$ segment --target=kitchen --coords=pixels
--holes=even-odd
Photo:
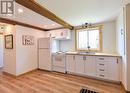
[[[114,53],[100,52],[91,52],[91,50],[92,48],[89,49],[89,52],[79,51],[66,51],[61,50],[60,43],[63,42],[67,41],[69,42],[71,40],[72,36],[71,36],[72,34],[70,30],[65,29],[64,28],[63,33],[61,29],[61,32],[55,30],[54,32],[58,32],[57,33],[53,34],[53,31],[48,32],[47,33],[47,37],[49,37],[49,38],[45,38],[39,39],[39,69],[47,70],[52,71],[62,72],[64,73],[68,72],[79,75],[84,76],[89,76],[94,78],[105,79],[109,81],[114,81],[119,83],[119,82],[121,79],[121,73],[119,73],[121,70],[121,61],[120,63],[121,58],[118,54]],[[40,52],[41,47],[44,49],[50,49],[45,51],[47,51],[51,52],[52,50],[52,53],[48,53],[46,52],[44,53]],[[109,25],[111,24],[111,28],[115,23],[115,22],[109,22]],[[62,35],[58,37],[58,33],[59,32],[59,35]],[[50,39],[50,37],[50,36],[54,37]],[[51,63],[49,64],[47,66],[47,63]],[[49,58],[49,60],[47,59],[44,58]],[[67,44],[69,43],[65,43],[63,44]],[[87,47],[89,46],[85,46],[85,48]],[[105,30],[104,34],[106,32]],[[48,69],[45,68],[48,67]],[[108,26],[108,23],[106,23],[107,24]],[[113,35],[115,35],[114,33]],[[85,37],[87,37],[86,35]],[[83,45],[85,45],[84,43]],[[49,56],[50,54],[50,58]],[[64,31],[65,30],[67,31]]]
[[[10,15],[6,16],[0,18],[0,27],[4,26],[4,31],[3,29],[2,35],[12,35],[13,41],[13,45],[12,49],[8,49],[2,46],[6,43],[2,41],[1,47],[2,51],[1,54],[3,57],[3,62],[1,65],[3,68],[3,72],[10,75],[17,77],[24,75],[26,80],[26,75],[30,75],[28,73],[34,72],[37,78],[38,76],[39,74],[49,78],[52,77],[59,80],[59,81],[66,77],[67,78],[62,80],[65,81],[65,85],[68,82],[74,84],[78,87],[78,92],[83,85],[87,89],[87,84],[85,85],[79,81],[85,80],[86,83],[92,80],[96,82],[89,85],[88,88],[95,89],[104,93],[114,93],[118,92],[120,93],[124,93],[125,90],[129,90],[129,86],[128,79],[129,75],[128,66],[129,66],[127,60],[129,61],[126,49],[128,49],[128,42],[126,38],[128,34],[128,30],[125,30],[124,23],[127,20],[123,17],[124,11],[128,13],[129,9],[129,5],[130,4],[126,5],[126,10],[123,10],[123,8],[119,9],[118,16],[112,17],[113,19],[106,19],[110,11],[114,13],[116,11],[112,11],[115,7],[111,10],[103,13],[99,11],[101,16],[102,15],[100,19],[105,19],[105,21],[100,20],[100,22],[94,23],[90,23],[97,20],[87,20],[84,19],[82,23],[80,21],[77,17],[78,23],[76,20],[70,21],[71,24],[76,25],[74,28],[67,24],[67,25],[62,23],[64,22],[57,18],[60,22],[59,21],[55,22],[52,17],[50,19],[45,16],[40,16],[44,14],[39,14],[30,7],[28,1],[25,1],[23,4],[20,0],[16,0],[16,6],[15,13],[16,13],[15,17]],[[70,77],[79,78],[74,81],[69,81]],[[59,93],[62,93],[62,90],[69,92],[65,88],[69,88],[66,86],[64,89],[61,89]],[[43,80],[38,80],[45,83],[47,79]],[[77,93],[76,86],[74,89],[74,93]],[[111,87],[113,86],[118,87],[119,90]],[[42,4],[42,1],[38,0],[37,4],[38,3]],[[40,85],[44,91],[45,86]],[[129,15],[127,13],[126,18],[129,19]],[[104,83],[106,84],[105,88],[102,88]],[[59,85],[65,86],[58,82],[60,84],[55,86],[61,86]],[[31,1],[33,6],[35,1]],[[80,82],[78,86],[76,81]],[[28,3],[28,5],[24,5],[24,3]],[[93,87],[94,84],[98,86]],[[69,87],[70,90],[74,88]],[[40,79],[45,77],[39,77]],[[39,87],[38,90],[36,91],[40,91]],[[107,89],[112,88],[112,90]],[[57,91],[53,93],[58,93]],[[126,29],[127,27],[129,27],[127,24]],[[48,89],[51,90],[51,87]],[[90,19],[92,18],[88,16]],[[33,80],[30,82],[34,82]],[[97,84],[94,83],[98,82]],[[116,4],[113,5],[116,6]]]

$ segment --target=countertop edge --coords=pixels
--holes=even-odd
[[[76,53],[78,54],[74,53],[66,53],[66,55],[76,55],[89,56],[97,56],[110,57],[116,57],[123,58],[121,56],[117,55],[113,55],[107,54],[109,55],[105,54],[80,54]]]

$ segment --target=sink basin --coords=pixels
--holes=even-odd
[[[95,54],[95,52],[79,52],[79,54]]]

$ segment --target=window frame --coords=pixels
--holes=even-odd
[[[76,31],[75,34],[75,47],[76,51],[83,52],[102,52],[102,25],[97,25],[99,26],[93,26],[85,28],[81,28],[74,31]],[[89,30],[87,29],[91,30],[94,29],[92,30],[97,30],[98,28],[99,32],[99,50],[97,49],[93,50],[95,49],[91,50],[90,48],[90,50],[86,49],[87,50],[78,49],[78,44],[77,46],[78,42],[77,39],[79,38],[77,36],[78,32],[79,32],[83,30]]]

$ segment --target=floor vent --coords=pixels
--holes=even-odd
[[[81,88],[80,93],[100,93],[98,92],[87,89],[82,89]]]

